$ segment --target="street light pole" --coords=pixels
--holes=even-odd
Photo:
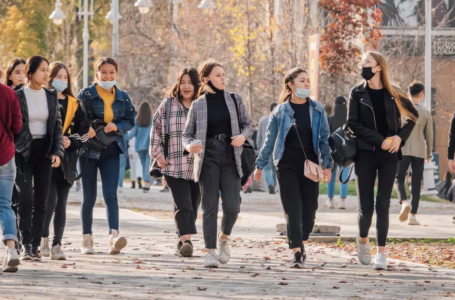
[[[88,85],[88,46],[89,40],[88,19],[89,14],[88,9],[88,0],[84,0],[84,11],[83,15],[84,19],[83,42],[83,88],[87,87]],[[81,16],[81,13],[79,13],[79,16]]]
[[[178,15],[179,3],[181,3],[181,0],[171,0],[173,4],[173,34],[174,40],[173,47],[172,60],[171,81],[172,85],[176,80],[177,72],[177,62],[176,64],[177,56],[177,43],[176,43],[178,36],[177,25],[178,27]]]
[[[119,0],[113,0],[113,12],[114,16],[113,29],[113,57],[116,61],[118,57],[119,45],[119,33],[118,29],[119,23]]]

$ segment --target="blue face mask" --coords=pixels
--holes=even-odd
[[[311,94],[311,89],[305,89],[297,88],[296,93],[295,93],[298,98],[305,99]]]
[[[58,92],[62,92],[68,87],[68,83],[67,82],[54,79],[52,81],[52,85],[54,89]]]
[[[112,80],[114,81],[99,81],[98,83],[103,89],[108,90],[112,89],[117,83],[116,80]]]

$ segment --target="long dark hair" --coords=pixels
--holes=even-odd
[[[335,131],[337,129],[343,126],[347,121],[347,102],[345,98],[341,96],[340,96],[335,99],[334,106],[333,115],[330,116],[328,121],[331,133]]]
[[[49,61],[45,58],[41,56],[37,55],[36,56],[32,56],[28,58],[26,64],[25,69],[25,73],[27,78],[30,83],[31,81],[32,75],[34,75],[41,64],[44,60],[49,66]]]
[[[283,88],[279,103],[283,103],[292,95],[292,91],[289,86],[288,83],[290,82],[294,83],[294,80],[302,73],[308,73],[307,71],[300,67],[295,67],[297,68],[290,69],[285,75]]]
[[[200,81],[199,79],[197,70],[191,67],[187,67],[179,71],[176,82],[175,83],[173,87],[168,91],[167,96],[169,97],[178,99],[180,101],[182,100],[182,96],[180,90],[180,86],[182,78],[184,75],[188,75],[194,88],[194,92],[193,99],[191,100],[195,100],[198,98],[198,94],[200,87]]]
[[[14,58],[9,62],[5,76],[4,80],[4,84],[10,87],[12,87],[13,83],[9,78],[17,66],[21,64],[26,64],[25,60],[24,60],[20,58]]]
[[[204,81],[205,78],[209,76],[214,68],[218,66],[224,69],[224,67],[219,63],[213,60],[210,60],[203,63],[199,66],[199,76],[201,84],[199,90],[197,98],[198,97],[199,97],[205,93],[207,87]]]
[[[68,75],[68,83],[67,81],[68,87],[61,93],[67,96],[70,96],[74,98],[74,95],[72,91],[71,82],[71,76],[69,70],[65,64],[57,61],[58,62],[52,62],[50,66],[50,74],[48,82],[46,86],[48,88],[52,89],[52,82],[57,75],[61,69],[65,69]]]
[[[146,101],[145,101],[141,103],[138,109],[138,113],[136,118],[136,122],[139,127],[148,127],[150,124],[151,123],[152,111],[150,104]]]

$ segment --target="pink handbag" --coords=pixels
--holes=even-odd
[[[320,165],[313,162],[308,159],[307,157],[302,143],[300,137],[296,124],[295,120],[293,125],[297,133],[298,138],[303,152],[305,157],[304,168],[304,176],[311,180],[315,182],[323,181],[324,179],[324,175],[322,167]]]

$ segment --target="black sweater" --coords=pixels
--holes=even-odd
[[[210,93],[207,93],[207,137],[212,137],[212,138],[216,135],[224,134],[229,136],[232,134],[231,125],[230,115],[224,96],[224,92],[214,94]]]

